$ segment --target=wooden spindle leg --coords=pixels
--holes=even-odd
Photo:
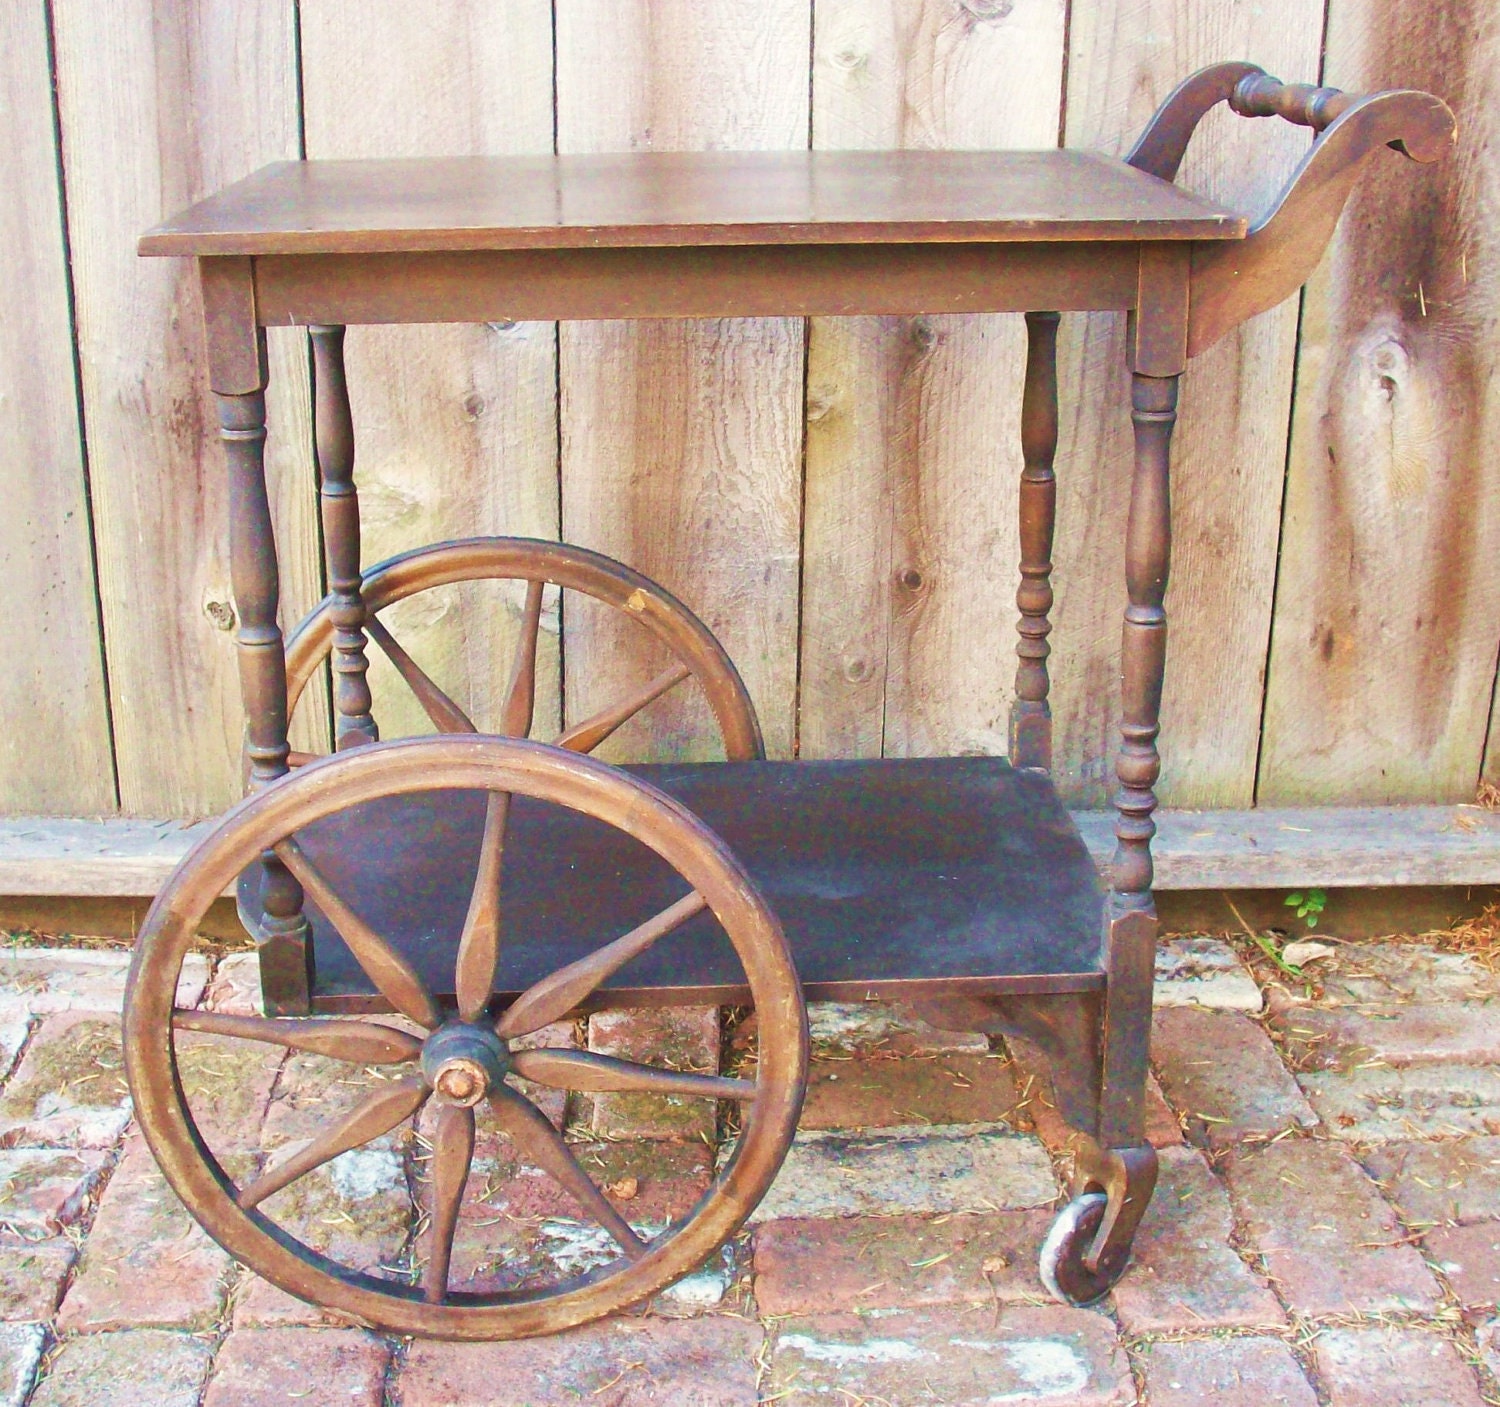
[[[264,464],[267,368],[264,331],[256,325],[250,260],[214,257],[199,261],[211,385],[216,401],[227,474],[231,579],[238,619],[237,648],[250,787],[255,790],[271,784],[288,771],[287,682],[283,641],[278,623],[279,571]],[[307,1012],[312,981],[312,951],[301,886],[271,850],[262,853],[261,911],[256,925],[267,1014]]]
[[[231,532],[231,573],[239,624],[237,643],[251,788],[265,787],[287,772],[287,689],[282,635],[278,625],[279,575],[264,469],[265,401],[263,390],[250,394],[216,396],[228,470]],[[260,953],[267,1013],[306,1009],[310,979],[310,942],[301,886],[273,852],[267,850],[262,858]]]
[[[1121,745],[1116,766],[1119,788],[1114,799],[1117,812],[1113,889],[1122,909],[1151,909],[1153,814],[1157,803],[1154,789],[1161,770],[1157,745],[1167,632],[1164,604],[1170,558],[1169,450],[1176,417],[1177,377],[1150,377],[1138,373],[1132,376],[1132,418],[1134,426],[1135,458],[1127,532],[1126,565],[1128,599],[1122,638],[1122,705]]]
[[[353,476],[355,447],[344,360],[344,326],[314,326],[310,328],[314,361],[315,441],[321,488],[321,509],[333,632],[332,662],[334,687],[336,745],[339,751],[375,740],[379,735],[372,715],[365,630],[366,614],[361,592],[359,505]]]
[[[1115,796],[1117,844],[1105,938],[1107,972],[1099,1142],[1106,1150],[1144,1145],[1144,1101],[1151,1020],[1152,978],[1157,925],[1151,888],[1153,877],[1151,850],[1160,762],[1157,746],[1167,630],[1164,602],[1170,562],[1169,452],[1176,416],[1177,376],[1155,377],[1137,373],[1131,377],[1135,456],[1126,544],[1127,603],[1122,640],[1122,734],[1116,769],[1119,786]]]
[[[1059,314],[1055,312],[1027,312],[1028,350],[1022,408],[1021,433],[1024,462],[1020,488],[1021,581],[1016,597],[1019,611],[1016,688],[1010,716],[1009,753],[1012,766],[1051,771],[1052,727],[1049,703],[1048,640],[1053,593],[1050,581],[1056,498],[1054,463],[1058,434],[1056,343]]]

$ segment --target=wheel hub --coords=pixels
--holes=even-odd
[[[456,1022],[442,1026],[428,1037],[423,1047],[421,1067],[424,1078],[442,1102],[462,1107],[474,1107],[502,1082],[511,1065],[507,1043],[489,1027],[470,1023]]]

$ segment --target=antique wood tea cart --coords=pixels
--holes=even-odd
[[[336,1311],[397,1332],[464,1338],[536,1335],[638,1302],[701,1264],[740,1226],[774,1179],[797,1125],[809,1052],[803,998],[916,1000],[949,1025],[1030,1035],[1052,1059],[1061,1108],[1080,1136],[1073,1193],[1042,1248],[1042,1278],[1065,1301],[1090,1303],[1119,1278],[1155,1182],[1156,1158],[1142,1134],[1155,936],[1151,851],[1169,547],[1168,449],[1186,359],[1297,290],[1322,254],[1363,159],[1386,146],[1430,162],[1452,144],[1454,119],[1438,98],[1408,90],[1360,96],[1284,83],[1237,62],[1199,72],[1172,93],[1124,162],[1083,152],[723,153],[275,164],[146,234],[141,252],[197,258],[228,479],[250,791],[185,858],[149,911],[136,950],[125,1022],[129,1078],[141,1127],[176,1192],[221,1245],[275,1284]],[[1009,757],[769,763],[749,697],[725,652],[687,607],[625,565],[558,543],[485,537],[420,548],[362,572],[343,341],[348,323],[965,312],[1024,312],[1029,336],[1022,425],[1020,647]],[[1135,455],[1129,514],[1116,855],[1105,888],[1049,779],[1048,647],[1059,312],[1128,311]],[[730,1102],[739,1112],[735,1146],[692,1211],[656,1234],[630,1225],[525,1091],[653,1091]],[[199,1031],[319,1054],[389,1075],[285,1159],[219,1157],[199,1128],[178,1065],[180,1035]],[[591,1271],[481,1293],[449,1279],[478,1118],[503,1131],[613,1242]],[[388,1136],[427,1106],[429,1227],[410,1272],[356,1269],[315,1251],[278,1220],[277,1195],[340,1154]],[[279,577],[264,473],[266,326],[310,327],[329,595],[284,643],[277,622]],[[477,579],[525,583],[520,639],[499,736],[483,735],[392,635],[380,612],[416,592]],[[546,743],[530,741],[544,588],[593,599],[632,623],[668,667],[638,692]],[[523,1039],[569,1014],[615,1004],[754,1003],[760,1042],[752,1079],[674,1071]],[[1278,116],[1313,129],[1316,139],[1273,211],[1253,225],[1172,185],[1196,122],[1220,100],[1243,116]],[[174,1010],[178,969],[211,902],[233,885],[260,952],[267,1017]],[[667,690],[701,688],[722,736],[724,762],[616,768],[587,754]],[[387,655],[441,735],[379,742],[366,677],[369,641]],[[338,752],[327,759],[289,754],[287,716],[323,662],[331,660]]]

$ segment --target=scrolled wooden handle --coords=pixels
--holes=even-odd
[[[1230,108],[1243,117],[1280,117],[1292,123],[1321,132],[1359,100],[1359,96],[1334,88],[1283,82],[1263,72],[1247,74],[1236,83],[1228,100]]]

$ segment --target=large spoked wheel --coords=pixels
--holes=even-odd
[[[138,1119],[161,1167],[182,1200],[220,1244],[267,1279],[298,1296],[393,1332],[465,1339],[517,1337],[558,1330],[635,1303],[696,1268],[734,1233],[770,1185],[795,1132],[805,1077],[808,1038],[800,987],[783,933],[746,873],[719,838],[676,801],[616,768],[542,744],[491,736],[377,743],[310,765],[236,806],[179,866],[147,915],[135,952],[125,1015],[125,1061]],[[626,933],[534,982],[496,1018],[488,1011],[504,940],[501,863],[512,796],[547,801],[624,831],[665,861],[681,882],[682,897]],[[405,955],[358,916],[359,896],[338,894],[298,841],[299,831],[344,809],[411,792],[480,791],[489,796],[475,882],[458,946],[455,1011],[443,1009]],[[271,1019],[174,1010],[179,971],[200,920],[217,896],[268,849],[280,855],[406,1027],[362,1019]],[[570,1049],[524,1049],[522,1039],[574,1011],[617,970],[706,908],[728,935],[759,1013],[760,1055],[753,1080],[683,1073]],[[632,1227],[591,1179],[562,1135],[511,1080],[513,1076],[546,1088],[645,1091],[737,1101],[742,1125],[734,1151],[687,1216],[653,1235]],[[289,1156],[218,1159],[196,1124],[178,1067],[176,1037],[187,1031],[261,1042],[384,1071],[387,1078],[350,1113],[332,1117]],[[449,1272],[478,1120],[508,1135],[520,1156],[564,1187],[583,1214],[612,1238],[612,1259],[570,1279],[483,1294],[451,1286]],[[408,1267],[379,1274],[347,1267],[308,1247],[274,1217],[275,1194],[344,1153],[386,1138],[426,1107],[432,1153],[428,1168],[430,1226]]]
[[[652,703],[692,680],[702,692],[713,715],[728,760],[754,760],[764,756],[761,733],[752,702],[732,662],[706,625],[674,596],[648,578],[602,554],[554,541],[504,537],[479,537],[409,551],[374,566],[363,575],[361,593],[367,613],[366,633],[371,643],[385,654],[439,733],[472,733],[478,731],[464,712],[415,661],[380,618],[380,611],[423,592],[460,583],[493,580],[526,582],[527,589],[506,717],[498,731],[512,736],[528,732],[532,715],[511,716],[522,687],[534,695],[536,650],[545,588],[551,585],[595,599],[633,621],[668,654],[672,663],[638,690],[569,727],[555,741],[559,747],[589,753]],[[334,647],[333,603],[327,599],[300,624],[286,643],[289,711]],[[294,766],[311,759],[298,753]]]

